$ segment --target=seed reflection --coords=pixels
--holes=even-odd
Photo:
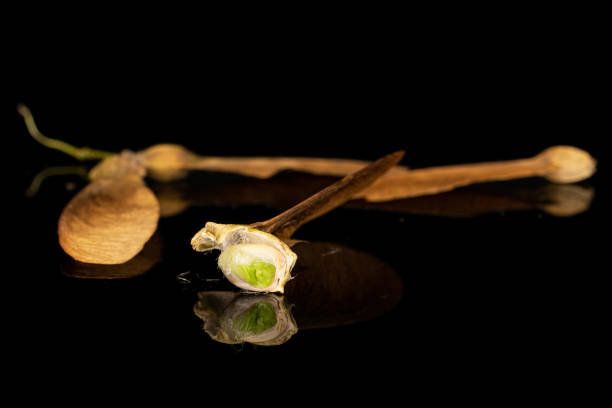
[[[219,342],[229,344],[238,344],[246,342],[257,345],[270,346],[283,344],[296,333],[298,329],[290,310],[286,305],[282,296],[270,294],[253,294],[234,292],[199,292],[198,301],[194,307],[194,313],[204,321],[204,329],[211,338]]]
[[[194,307],[194,313],[204,321],[204,330],[215,341],[230,344],[250,343],[260,345],[279,345],[289,340],[298,330],[339,326],[375,318],[393,310],[400,302],[403,292],[402,280],[394,269],[372,255],[337,244],[318,242],[303,242],[293,248],[298,255],[298,262],[293,272],[294,278],[287,283],[284,297],[272,294],[257,294],[227,291],[202,291],[198,293],[198,300]]]

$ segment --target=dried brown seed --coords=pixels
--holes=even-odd
[[[138,154],[140,160],[147,169],[149,176],[159,181],[169,182],[183,178],[192,167],[192,163],[197,162],[197,156],[182,146],[175,144],[158,144],[148,148]]]
[[[543,177],[558,183],[570,183],[583,180],[591,176],[595,171],[595,161],[587,152],[571,146],[554,146],[531,158],[514,160],[476,163],[416,169],[405,173],[388,175],[378,180],[368,188],[360,192],[356,197],[375,202],[386,201],[402,198],[408,198],[449,191],[459,187],[477,183],[508,180],[531,177]]]
[[[128,261],[141,251],[144,245],[151,237],[156,229],[159,216],[159,205],[158,200],[142,179],[140,169],[130,154],[127,153],[107,159],[91,171],[92,182],[77,194],[64,209],[58,222],[58,232],[60,245],[68,255],[80,262],[104,264],[119,264]]]

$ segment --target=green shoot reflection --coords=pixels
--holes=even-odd
[[[88,171],[86,167],[82,166],[52,166],[44,169],[35,175],[25,193],[26,197],[32,197],[36,195],[44,181],[50,177],[74,175],[78,176],[85,180],[88,180]]]
[[[211,338],[219,342],[229,344],[240,344],[246,342],[263,346],[269,346],[283,344],[297,332],[297,327],[290,310],[285,303],[283,297],[271,294],[251,294],[235,292],[199,292],[198,301],[194,307],[194,313],[204,321],[204,329]]]
[[[258,345],[279,345],[289,340],[299,329],[328,328],[376,318],[394,309],[400,301],[403,293],[402,280],[394,269],[372,255],[337,244],[318,242],[302,242],[293,247],[300,260],[293,272],[294,278],[286,284],[284,296],[225,291],[203,291],[198,293],[198,300],[194,307],[194,313],[204,321],[204,330],[215,341],[231,344],[250,343]]]

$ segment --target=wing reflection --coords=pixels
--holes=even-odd
[[[64,275],[72,278],[93,279],[122,279],[131,278],[145,274],[162,260],[163,243],[161,234],[158,230],[145,245],[140,253],[126,263],[113,265],[83,263],[67,257],[64,263],[59,266]]]
[[[301,329],[329,327],[350,324],[375,318],[395,308],[400,301],[403,294],[403,283],[397,271],[373,255],[334,243],[316,242],[298,243],[293,249],[298,256],[298,262],[292,273],[294,277],[285,287],[285,296],[294,306],[294,315]]]
[[[559,217],[566,217],[579,214],[589,209],[595,193],[594,188],[578,184],[554,184],[539,180],[522,180],[522,181],[495,183],[471,186],[445,193],[386,202],[374,203],[368,203],[364,201],[357,201],[352,203],[353,207],[402,212],[420,215],[429,215],[455,217],[471,217],[489,213],[515,211],[537,210],[544,211],[551,215]]]
[[[588,185],[578,184],[556,184],[538,179],[521,180],[474,185],[461,188],[444,193],[382,202],[367,202],[363,200],[353,200],[344,205],[350,208],[368,209],[406,213],[456,217],[466,217],[495,212],[534,210],[544,211],[551,215],[564,217],[578,214],[588,209],[594,196],[594,189]],[[177,215],[191,206],[267,205],[279,209],[288,207],[292,205],[336,180],[332,177],[311,175],[298,173],[283,173],[266,180],[253,179],[239,176],[202,173],[190,175],[187,179],[172,183],[152,183],[151,187],[159,198],[162,217]]]

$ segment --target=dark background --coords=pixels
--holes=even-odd
[[[137,150],[160,142],[182,143],[198,153],[220,155],[306,155],[373,159],[396,149],[407,149],[406,164],[414,167],[527,156],[551,144],[572,144],[593,151],[603,132],[599,125],[602,114],[602,75],[606,67],[601,41],[603,27],[592,12],[561,8],[544,10],[533,7],[527,10],[488,11],[490,18],[484,18],[473,9],[414,10],[395,14],[373,10],[370,19],[356,17],[365,10],[346,11],[346,16],[334,24],[331,17],[319,16],[320,24],[309,25],[298,18],[252,28],[246,24],[238,30],[179,20],[161,27],[143,17],[131,31],[129,17],[114,19],[112,27],[88,20],[65,27],[58,24],[44,34],[25,29],[12,31],[7,49],[16,53],[9,59],[6,85],[15,102],[27,103],[44,131],[49,123],[58,123],[51,136],[110,150],[129,148]],[[25,143],[24,148],[34,155],[38,151]]]
[[[28,41],[35,51],[15,58],[6,122],[11,124],[11,151],[18,155],[18,215],[27,228],[19,228],[17,280],[18,306],[13,314],[20,325],[17,338],[26,351],[25,371],[63,365],[75,377],[103,369],[139,376],[146,372],[165,379],[169,372],[206,381],[235,367],[265,367],[287,372],[287,382],[296,385],[312,380],[324,390],[340,379],[349,379],[359,387],[370,384],[399,391],[394,382],[430,389],[441,383],[449,393],[461,384],[490,389],[527,389],[572,376],[598,357],[593,345],[599,341],[597,281],[601,278],[597,232],[603,223],[605,190],[602,175],[607,166],[602,150],[601,55],[598,45],[599,27],[581,16],[556,18],[545,13],[521,20],[432,18],[418,24],[419,18],[326,31],[310,26],[290,38],[277,31],[255,36],[217,32],[213,37],[185,30],[170,37],[161,32],[111,41],[101,36],[73,44],[75,33]],[[239,349],[212,342],[202,331],[200,322],[191,312],[193,294],[176,283],[176,276],[200,262],[176,236],[190,236],[209,218],[253,220],[274,215],[273,207],[193,208],[177,219],[160,221],[160,230],[168,237],[164,263],[142,278],[121,282],[78,281],[63,276],[57,266],[62,259],[55,232],[57,217],[74,192],[65,189],[66,179],[48,181],[35,199],[20,198],[33,176],[45,166],[73,164],[72,159],[39,146],[28,137],[13,105],[27,103],[45,135],[105,150],[140,149],[162,142],[180,143],[199,154],[345,157],[372,160],[400,148],[407,152],[402,164],[413,167],[529,157],[554,144],[570,144],[587,150],[599,160],[599,173],[586,183],[597,191],[590,211],[568,219],[554,218],[536,211],[457,219],[340,209],[303,228],[300,238],[335,241],[370,252],[396,268],[406,287],[400,307],[379,319],[341,328],[300,333],[282,347],[267,349],[247,347]],[[363,228],[389,238],[363,242]],[[68,177],[79,189],[84,181]]]

